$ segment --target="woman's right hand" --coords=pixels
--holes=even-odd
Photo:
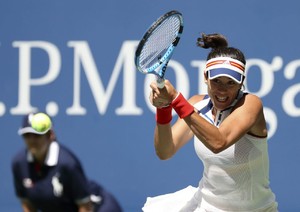
[[[152,105],[158,108],[165,107],[169,105],[170,105],[173,100],[177,95],[177,91],[176,90],[170,82],[169,80],[165,80],[165,86],[162,88],[161,89],[157,87],[157,85],[155,81],[150,84],[151,89],[152,89],[150,93],[149,99]]]

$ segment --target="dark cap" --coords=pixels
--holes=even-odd
[[[47,114],[40,112],[36,113],[31,113],[25,116],[23,122],[22,127],[18,130],[18,134],[21,135],[25,134],[26,133],[30,133],[42,135],[47,133],[52,127],[52,123],[51,118]]]

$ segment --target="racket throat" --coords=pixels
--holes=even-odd
[[[165,62],[160,70],[158,74],[160,79],[161,77],[163,80],[168,64],[169,60]]]
[[[157,84],[162,84],[163,83],[165,79],[158,76],[156,76],[156,80]]]

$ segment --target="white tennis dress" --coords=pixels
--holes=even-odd
[[[191,186],[176,192],[155,197],[148,197],[143,209],[144,212],[201,212],[205,211],[214,212],[231,212],[235,211],[252,212],[277,212],[277,204],[275,200],[275,196],[269,186],[269,166],[267,138],[260,138],[246,134],[240,140],[230,147],[223,151],[217,154],[212,152],[200,141],[195,136],[194,141],[195,150],[198,156],[203,161],[204,169],[202,178],[197,189]],[[232,108],[236,103],[245,93],[240,92],[237,99],[228,109],[218,112],[214,121],[212,114],[212,102],[208,96],[203,100],[193,106],[199,111],[200,115],[213,124],[218,127],[222,122],[231,112]]]

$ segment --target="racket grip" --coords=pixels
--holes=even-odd
[[[164,87],[165,85],[165,79],[163,78],[157,77],[156,82],[159,89],[160,87],[160,89]]]

